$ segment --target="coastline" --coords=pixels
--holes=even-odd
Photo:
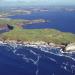
[[[8,44],[13,45],[11,44],[16,45],[23,45],[31,47],[39,47],[39,46],[43,47],[47,48],[45,47],[56,48],[60,49],[64,52],[71,50],[70,51],[74,48],[70,45],[71,46],[69,50],[66,49],[66,47],[69,48],[67,46],[72,43],[75,43],[75,35],[71,33],[67,33],[63,32],[53,29],[42,29],[44,30],[40,29],[36,29],[32,30],[25,29],[25,30],[17,26],[18,27],[16,27],[12,30],[9,32],[3,33],[0,38],[0,44]],[[75,47],[74,50],[75,52]],[[40,35],[41,34],[43,35]]]
[[[9,45],[17,47],[17,45],[22,46],[23,45],[24,46],[37,48],[40,47],[48,48],[52,48],[61,49],[63,51],[65,50],[63,50],[65,47],[65,45],[62,45],[49,42],[51,43],[49,43],[42,41],[35,41],[37,42],[31,41],[32,42],[27,41],[23,41],[11,40],[7,40],[3,41],[5,40],[0,40],[0,44],[5,44],[3,45],[9,44]]]
[[[18,46],[23,46],[37,48],[45,48],[54,49],[58,49],[62,51],[62,53],[67,52],[65,53],[70,52],[75,52],[75,43],[70,43],[66,45],[67,44],[56,44],[51,42],[37,41],[28,41],[14,40],[0,40],[0,45],[9,45],[15,48]]]

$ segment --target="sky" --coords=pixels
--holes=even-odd
[[[7,6],[12,5],[23,5],[21,4],[26,5],[75,5],[75,0],[0,0],[0,5],[9,5]]]

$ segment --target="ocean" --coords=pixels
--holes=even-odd
[[[53,49],[41,47],[37,48],[24,46],[25,45],[17,45],[17,47],[14,46],[9,44],[4,45],[0,44],[0,74],[3,75],[74,75],[75,73],[75,54],[73,53],[74,54],[70,53],[62,53],[60,50],[60,49],[53,48]]]

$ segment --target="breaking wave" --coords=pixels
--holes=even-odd
[[[5,74],[10,75],[74,75],[75,73],[75,54],[74,52],[68,53],[64,53],[60,50],[62,49],[55,48],[45,47],[40,46],[38,47],[39,46],[34,47],[30,46],[14,44],[1,44],[0,47],[0,74],[3,75],[7,75]]]

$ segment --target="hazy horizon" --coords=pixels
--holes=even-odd
[[[75,5],[75,1],[73,0],[38,0],[40,1],[36,0],[0,0],[0,6],[23,6],[21,5],[30,6],[41,6],[39,5],[48,6],[74,6]]]

